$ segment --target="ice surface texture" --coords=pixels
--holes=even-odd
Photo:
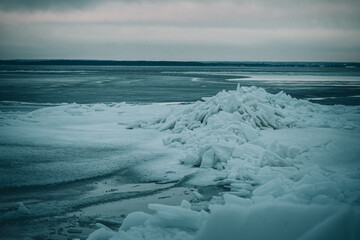
[[[359,107],[323,106],[292,98],[284,93],[270,94],[263,89],[238,87],[236,91],[220,92],[216,96],[204,99],[191,105],[172,107],[170,112],[151,121],[143,121],[130,125],[129,129],[136,127],[158,129],[167,135],[163,141],[164,145],[183,150],[183,155],[179,158],[180,162],[192,169],[198,169],[187,182],[194,185],[216,185],[224,187],[224,193],[211,199],[208,211],[195,211],[196,204],[183,201],[181,206],[170,206],[150,204],[148,208],[155,210],[156,214],[133,213],[127,217],[119,231],[97,230],[88,239],[327,239],[360,239],[360,211],[360,182],[359,163],[360,149],[358,141],[360,137],[359,124]]]

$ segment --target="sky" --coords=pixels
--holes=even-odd
[[[164,60],[187,61],[348,61],[360,62],[360,0],[191,0],[42,0],[0,0],[0,59],[101,59],[124,60]]]

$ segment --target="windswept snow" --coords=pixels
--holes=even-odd
[[[169,153],[162,144],[163,133],[152,129],[129,131],[124,127],[129,123],[139,119],[151,119],[167,110],[167,106],[147,105],[130,105],[125,103],[103,104],[80,104],[72,103],[59,106],[41,108],[31,112],[0,112],[0,158],[1,162],[0,169],[0,188],[38,185],[55,184],[111,174],[117,171],[144,161],[145,159],[150,161],[160,159]]]
[[[192,174],[185,179],[187,183],[195,186],[204,185],[215,185],[223,187],[224,191],[207,202],[200,199],[191,203],[185,201],[179,206],[171,206],[150,204],[149,209],[156,211],[153,215],[138,213],[129,214],[119,231],[101,229],[90,235],[88,239],[283,239],[360,239],[360,209],[360,167],[359,158],[360,154],[359,107],[331,106],[323,106],[292,98],[284,93],[270,94],[263,89],[254,87],[238,87],[236,91],[223,92],[190,105],[169,107],[170,112],[152,120],[139,121],[127,127],[157,129],[165,134],[163,142],[165,146],[183,151],[178,160],[187,167]]]

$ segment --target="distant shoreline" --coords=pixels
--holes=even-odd
[[[296,67],[360,67],[360,63],[354,62],[284,62],[258,61],[188,61],[147,61],[143,60],[137,61],[108,60],[74,60],[46,59],[15,59],[13,60],[0,60],[0,65],[75,65],[98,66],[203,66],[214,66],[245,67],[271,67],[275,66],[290,67]]]

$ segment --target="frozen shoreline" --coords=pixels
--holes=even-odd
[[[235,91],[222,92],[215,96],[189,105],[161,105],[95,104],[91,105],[69,104],[41,109],[28,113],[2,113],[0,130],[3,137],[3,147],[9,156],[26,157],[28,153],[21,148],[34,149],[47,146],[48,155],[62,164],[53,166],[51,162],[40,161],[33,165],[41,168],[24,165],[18,167],[18,182],[13,182],[10,177],[14,173],[2,176],[2,186],[16,188],[19,184],[26,188],[48,180],[48,184],[56,183],[60,185],[52,196],[51,189],[45,192],[56,200],[43,199],[14,191],[6,194],[0,201],[14,204],[4,207],[0,213],[0,220],[7,222],[35,218],[32,224],[47,214],[56,216],[75,211],[94,212],[105,215],[123,207],[132,199],[138,203],[120,213],[121,221],[126,217],[119,231],[100,229],[91,235],[92,239],[124,238],[133,239],[140,234],[143,239],[192,239],[216,239],[214,231],[219,232],[224,239],[231,239],[235,236],[250,236],[261,239],[263,235],[257,235],[253,225],[246,225],[248,219],[266,225],[264,234],[281,239],[298,238],[309,239],[317,234],[328,237],[333,235],[347,239],[360,236],[354,227],[359,222],[360,168],[359,164],[360,147],[358,143],[360,136],[360,107],[323,106],[292,98],[282,93],[274,95],[257,88],[239,88]],[[61,183],[76,180],[80,182],[79,189],[70,184],[62,198],[56,192],[61,191]],[[93,181],[86,187],[80,183],[96,177],[91,171],[104,176],[100,182]],[[145,194],[131,195],[131,187],[139,183]],[[148,203],[158,203],[149,207],[152,214],[138,213],[122,216],[134,211],[148,212],[144,207]],[[16,202],[23,202],[28,211],[22,212],[16,208]],[[280,232],[276,231],[285,220],[291,228]],[[120,174],[122,170],[126,172],[125,176],[134,179],[127,185],[125,178]],[[38,171],[36,178],[26,175],[27,171]],[[195,191],[188,200],[184,188]],[[244,223],[240,225],[226,225],[227,221]],[[313,213],[319,216],[311,221],[307,217]],[[62,161],[68,156],[72,156],[71,161]],[[48,179],[44,172],[55,177]],[[179,207],[170,207],[166,204],[175,204]],[[330,229],[335,229],[337,234],[331,233]],[[86,165],[90,171],[83,171]],[[123,192],[130,195],[120,196]],[[181,197],[189,201],[181,201]],[[221,224],[215,223],[220,219]]]
[[[118,228],[129,213],[136,211],[140,211],[149,212],[147,208],[147,203],[156,202],[169,205],[179,205],[183,199],[191,200],[195,198],[194,194],[195,188],[183,187],[177,187],[172,184],[138,183],[119,185],[111,182],[111,178],[106,178],[101,181],[96,182],[95,185],[102,185],[96,191],[104,195],[109,194],[117,194],[123,192],[127,194],[114,198],[109,202],[105,201],[89,204],[88,206],[76,207],[71,211],[55,213],[50,211],[46,214],[37,216],[33,215],[25,216],[19,218],[5,221],[2,219],[0,230],[1,236],[11,239],[15,239],[38,238],[64,240],[75,238],[83,239],[101,226],[105,226],[114,230]],[[84,184],[82,193],[87,195],[95,193],[84,189],[86,186]],[[34,210],[32,203],[23,205],[30,211]],[[60,193],[64,195],[73,193],[77,189],[69,190]]]

